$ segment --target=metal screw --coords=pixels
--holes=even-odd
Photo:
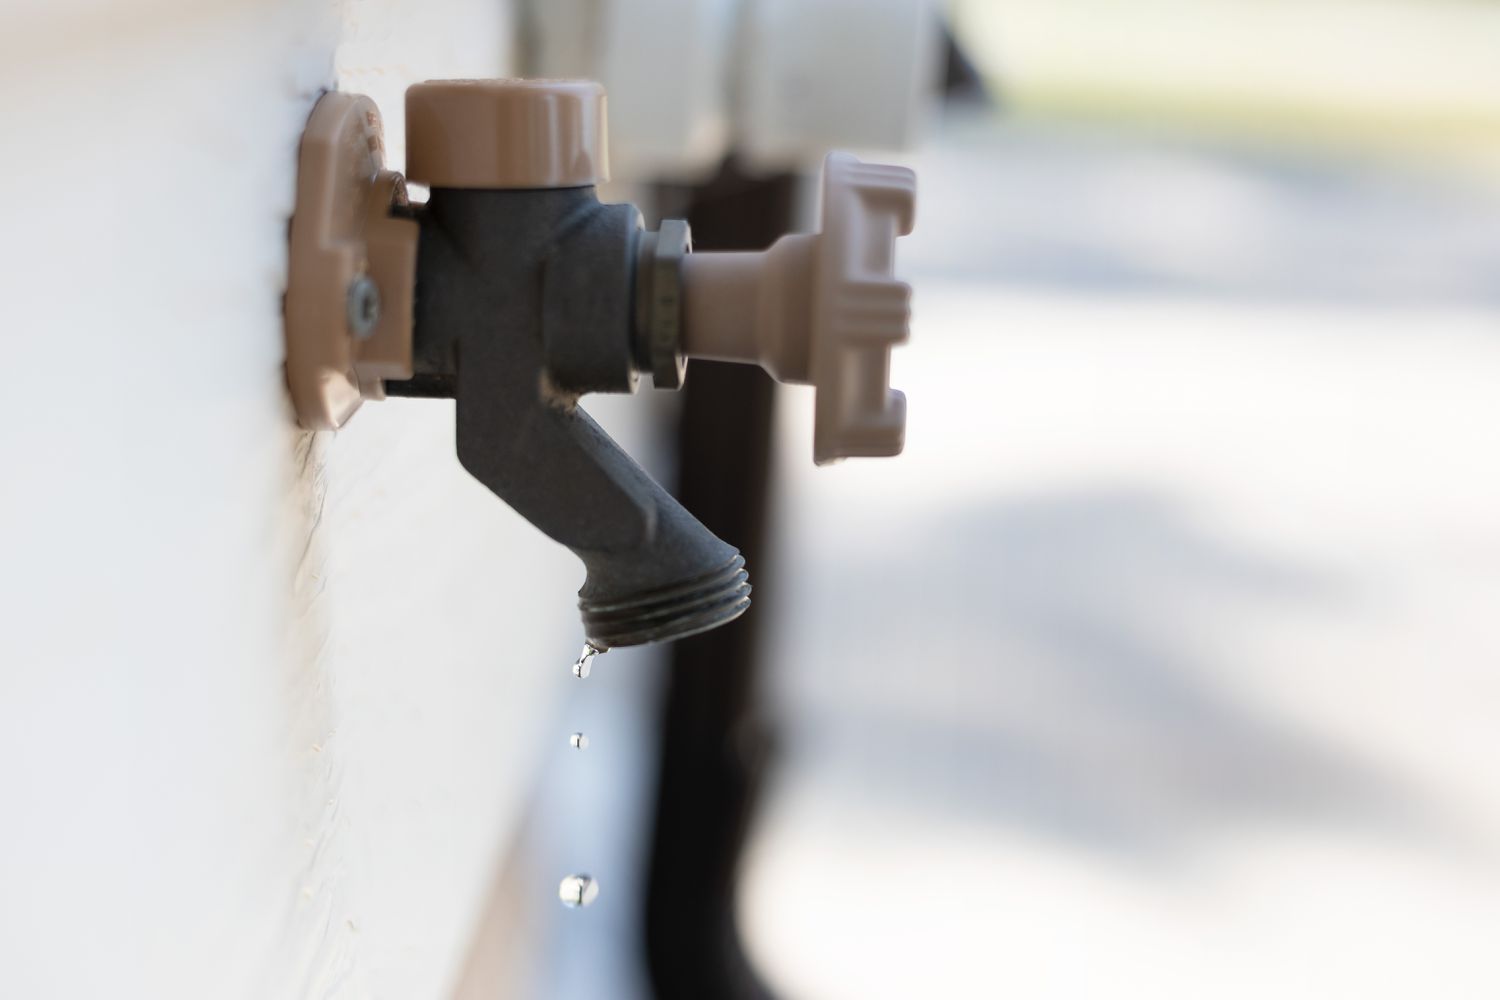
[[[349,328],[356,338],[365,339],[374,333],[380,317],[381,304],[379,289],[375,282],[367,275],[361,275],[353,280],[348,287],[346,299],[346,316]]]

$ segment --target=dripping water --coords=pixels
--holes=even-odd
[[[597,880],[587,874],[581,873],[565,876],[559,884],[558,895],[561,902],[569,908],[579,908],[588,906],[597,898],[599,887]]]
[[[597,882],[591,875],[579,873],[565,876],[559,884],[558,895],[561,902],[569,908],[579,908],[589,906],[598,895],[599,887]],[[579,656],[572,666],[572,673],[576,678],[585,679],[589,677],[593,659],[605,651],[604,647],[597,646],[592,642],[586,642]],[[569,738],[569,746],[580,751],[588,747],[588,738],[583,732],[573,732]]]
[[[572,674],[579,679],[585,679],[591,674],[591,663],[594,658],[607,650],[596,646],[591,642],[586,642],[585,646],[572,667]]]

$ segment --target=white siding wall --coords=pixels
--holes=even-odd
[[[25,0],[0,17],[0,141],[8,196],[0,231],[0,325],[6,372],[0,398],[0,995],[12,997],[436,997],[452,988],[496,863],[515,828],[562,671],[579,637],[572,601],[582,569],[464,474],[454,459],[450,405],[397,401],[369,406],[339,435],[302,435],[293,428],[282,388],[280,302],[297,136],[321,88],[370,92],[387,112],[392,155],[400,164],[400,90],[425,76],[494,75],[508,68],[511,27],[505,0],[299,2],[168,0],[61,5]]]

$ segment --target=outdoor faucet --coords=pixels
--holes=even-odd
[[[369,98],[332,93],[319,100],[302,141],[286,310],[288,381],[300,421],[309,428],[338,427],[364,399],[391,395],[456,399],[457,454],[464,468],[543,532],[575,551],[588,571],[578,600],[588,641],[600,649],[680,638],[725,624],[748,608],[750,588],[742,556],[703,526],[612,441],[577,404],[585,392],[633,392],[643,371],[663,390],[682,386],[689,356],[762,364],[778,380],[816,386],[814,457],[819,464],[854,455],[894,455],[903,448],[905,397],[887,387],[890,347],[907,339],[909,288],[892,278],[893,240],[913,228],[914,178],[911,171],[832,153],[824,165],[822,233],[786,236],[763,253],[692,253],[687,223],[669,219],[649,233],[633,205],[600,203],[594,186],[607,179],[604,92],[592,81],[433,81],[411,87],[406,96],[408,178],[431,189],[425,205],[408,204],[403,177],[384,169],[379,115]]]

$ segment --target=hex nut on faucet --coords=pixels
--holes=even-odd
[[[748,608],[750,588],[741,555],[698,522],[607,437],[576,403],[587,392],[633,392],[643,371],[659,389],[681,386],[689,356],[758,363],[780,380],[816,386],[814,460],[898,453],[902,446],[906,402],[887,385],[890,347],[907,339],[909,288],[892,277],[893,240],[912,231],[914,188],[912,172],[832,154],[824,165],[822,232],[785,237],[764,253],[692,253],[687,223],[667,219],[656,233],[644,231],[635,207],[599,203],[594,186],[607,178],[605,93],[592,81],[434,81],[409,88],[406,101],[408,176],[432,191],[425,205],[408,205],[402,178],[382,168],[379,115],[368,98],[329,93],[316,106],[303,141],[286,310],[288,380],[300,422],[311,428],[339,426],[363,399],[395,395],[456,399],[458,456],[467,470],[549,536],[573,549],[588,571],[578,599],[589,642],[602,648],[674,639],[725,624]],[[343,296],[364,274],[379,289],[380,305],[365,339],[354,336]]]

